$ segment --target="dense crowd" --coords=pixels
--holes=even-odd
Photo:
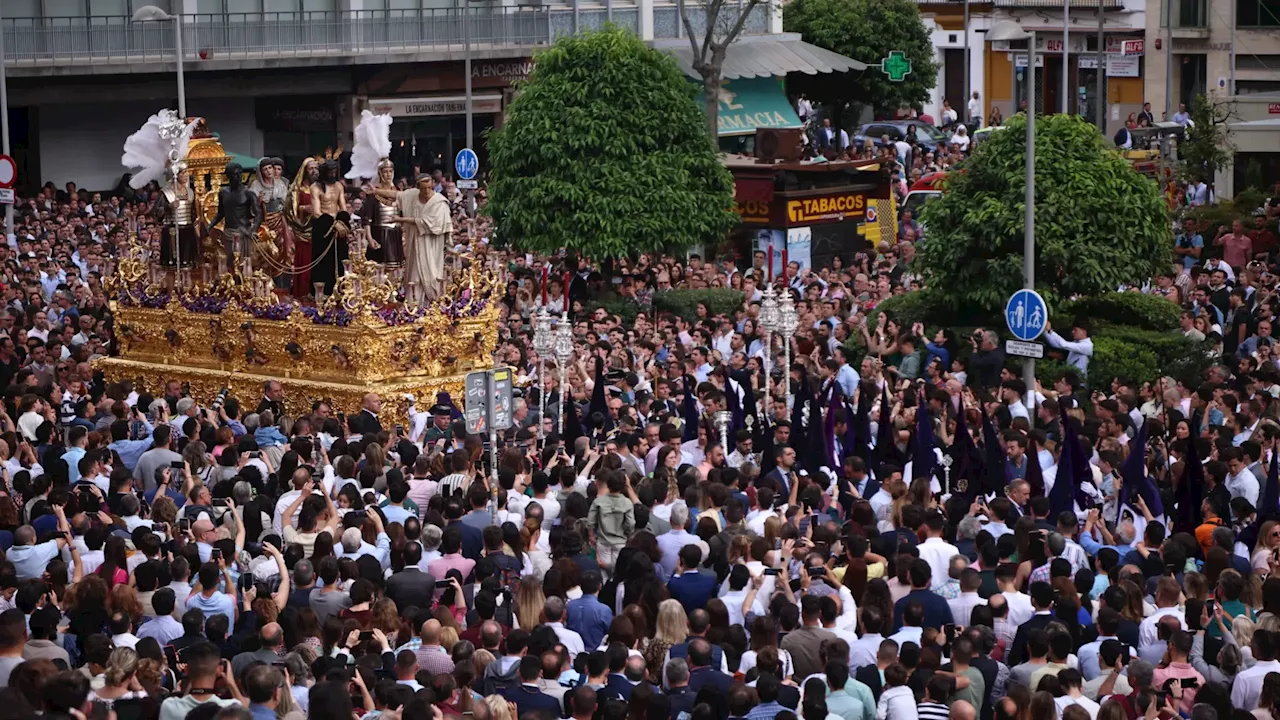
[[[1089,385],[1089,324],[1050,330],[1047,343],[1071,368],[1045,385],[1024,386],[1001,351],[996,327],[965,336],[873,313],[880,300],[918,288],[909,268],[921,227],[905,214],[897,242],[837,259],[831,267],[771,273],[761,252],[741,261],[645,255],[600,266],[587,258],[502,255],[511,279],[502,298],[499,359],[517,370],[521,392],[491,468],[484,439],[468,434],[450,397],[417,398],[407,423],[383,416],[377,394],[348,415],[318,397],[311,408],[284,407],[279,382],[266,383],[261,397],[198,402],[176,380],[154,389],[104,381],[91,360],[113,350],[113,322],[101,283],[133,217],[143,240],[154,240],[147,192],[104,196],[49,189],[19,204],[13,244],[0,250],[6,309],[0,316],[0,479],[0,717],[373,719],[481,718],[961,720],[1272,720],[1280,715],[1280,562],[1279,375],[1273,360],[1275,209],[1268,206],[1255,227],[1179,236],[1176,267],[1141,290],[1184,305],[1184,331],[1221,355],[1206,377]],[[576,352],[566,369],[532,350],[544,265],[549,268],[548,309],[570,311]],[[653,309],[663,292],[717,287],[741,289],[745,302],[729,310],[699,303],[686,317]],[[758,321],[768,283],[794,296],[799,323],[788,349]],[[635,318],[610,314],[615,300],[634,300]]]

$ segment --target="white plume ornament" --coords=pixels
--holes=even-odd
[[[351,169],[344,175],[348,179],[372,179],[378,177],[378,165],[382,159],[388,157],[391,151],[390,127],[393,121],[392,116],[385,114],[375,114],[366,109],[362,113],[361,120],[354,132],[354,144],[350,155]]]
[[[129,183],[132,188],[139,189],[153,181],[163,181],[163,175],[170,165],[181,161],[185,157],[189,142],[195,131],[197,122],[187,123],[172,110],[165,109],[151,116],[141,128],[125,140],[121,162],[126,168],[137,169]]]

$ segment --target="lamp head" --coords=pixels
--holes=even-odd
[[[1015,21],[1009,20],[998,22],[987,34],[987,39],[993,41],[1019,41],[1031,39],[1032,34],[1022,28],[1020,24]]]
[[[132,22],[144,22],[167,21],[175,17],[156,5],[145,5],[140,7],[132,14]]]

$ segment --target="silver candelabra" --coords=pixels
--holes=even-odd
[[[554,352],[559,369],[559,379],[558,418],[557,431],[563,442],[564,430],[564,405],[567,377],[567,365],[573,354],[573,337],[567,307],[561,317],[559,325],[555,332],[554,347]]]
[[[539,309],[536,317],[533,338],[533,346],[538,356],[537,381],[539,392],[538,436],[540,444],[545,443],[545,427],[544,423],[546,398],[545,377],[545,359],[556,351],[556,335],[551,326],[551,317],[545,306]]]
[[[792,388],[790,378],[791,340],[798,327],[799,321],[798,314],[789,289],[783,289],[779,308],[778,331],[783,335],[784,353],[784,383],[787,408],[790,409],[792,404]]]

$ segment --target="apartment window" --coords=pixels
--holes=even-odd
[[[1280,27],[1280,0],[1237,0],[1237,25],[1243,27]]]

